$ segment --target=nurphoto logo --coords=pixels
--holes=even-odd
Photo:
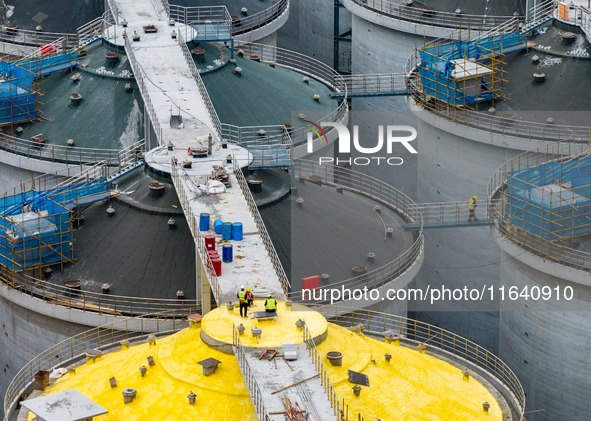
[[[313,126],[309,126],[310,130],[307,135],[307,152],[312,154],[313,150],[314,135],[323,143],[328,144],[328,137],[323,127],[329,127],[333,128],[337,131],[338,137],[338,150],[339,154],[347,154],[352,152],[351,137],[354,150],[363,155],[347,159],[328,157],[319,157],[319,165],[328,163],[337,164],[346,164],[362,166],[368,165],[372,163],[379,165],[384,163],[388,165],[401,165],[405,162],[401,157],[393,156],[394,145],[400,144],[411,154],[417,154],[417,150],[409,143],[417,138],[417,130],[411,126],[391,125],[384,126],[378,125],[378,138],[376,146],[365,147],[360,144],[359,131],[359,125],[353,125],[353,135],[351,136],[350,132],[346,125],[334,122],[322,122],[318,124],[305,120]],[[383,151],[385,145],[386,155],[374,156]]]

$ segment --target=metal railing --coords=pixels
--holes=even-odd
[[[557,143],[517,155],[498,169],[492,176],[488,186],[488,217],[496,220],[498,230],[502,236],[524,249],[532,253],[549,259],[555,262],[580,270],[591,271],[591,253],[575,249],[560,239],[552,241],[548,239],[511,224],[506,211],[508,200],[505,192],[512,178],[509,174],[515,171],[531,168],[551,161],[558,162],[567,162],[582,157],[591,156],[591,147],[587,144]]]
[[[161,145],[164,144],[163,136],[161,126],[150,98],[146,84],[146,77],[137,60],[131,44],[130,37],[125,37],[125,48],[129,63],[140,91],[146,108],[151,121],[153,129]]]
[[[442,202],[424,203],[417,203],[410,206],[412,213],[420,213],[422,218],[423,227],[431,226],[444,225],[461,224],[465,223],[469,220],[470,212],[468,208],[468,200],[463,201]],[[476,218],[483,213],[477,209],[480,206],[486,208],[490,205],[485,202],[484,207],[477,202],[475,210]],[[488,210],[485,210],[485,215],[488,215]]]
[[[49,144],[41,144],[31,140],[27,140],[1,133],[0,134],[0,150],[12,153],[29,158],[48,162],[81,165],[92,165],[98,162],[105,162],[107,166],[122,168],[138,160],[137,151],[143,151],[145,145],[145,140],[143,139],[132,144],[120,150],[116,149],[85,148],[63,145]]]
[[[240,35],[258,29],[267,25],[275,20],[285,13],[289,9],[290,0],[279,0],[272,5],[271,7],[248,16],[231,16],[232,22],[232,27],[231,32],[233,36]]]
[[[80,290],[76,290],[31,276],[20,273],[15,274],[9,273],[4,269],[0,269],[0,281],[14,290],[49,303],[70,309],[78,310],[91,313],[118,316],[137,316],[157,312],[173,310],[181,310],[191,307],[197,307],[201,304],[195,299],[158,299],[139,297],[123,296]]]
[[[172,179],[189,227],[195,241],[197,251],[199,255],[201,262],[205,266],[203,271],[209,282],[214,297],[217,304],[221,305],[221,291],[218,279],[205,244],[204,239],[199,228],[199,224],[192,210],[190,202],[193,198],[189,198],[183,184],[181,171],[185,177],[189,177],[184,170],[176,165],[171,164],[172,169],[171,174]]]
[[[203,81],[196,66],[192,56],[181,34],[179,33],[179,38],[178,42],[181,47],[186,62],[192,75],[196,82],[199,91],[205,104],[214,125],[214,128],[219,138],[221,138],[222,126],[219,117]]]
[[[237,330],[235,325],[233,325],[233,351],[247,388],[249,394],[259,421],[260,420],[267,421],[271,420],[269,414],[265,408],[263,396],[255,375],[249,364],[248,359],[247,352],[241,342],[239,333]]]
[[[428,101],[428,97],[424,93],[416,70],[420,63],[419,50],[415,50],[412,55],[408,58],[405,66],[408,88],[416,104],[434,115],[464,126],[502,135],[528,140],[557,141],[588,143],[591,139],[591,126],[584,126],[562,125],[546,122],[525,121],[510,113],[501,113],[497,115],[487,112],[480,112],[468,109],[460,109],[441,103]],[[557,3],[553,0],[549,0],[532,8],[532,16],[546,16],[552,13]],[[426,44],[428,46],[450,42],[449,40],[439,39]],[[489,36],[496,35],[495,31],[490,31]],[[508,26],[513,21],[508,21]]]
[[[344,412],[338,397],[333,386],[321,356],[319,352],[306,322],[304,321],[302,328],[303,341],[305,344],[310,356],[314,363],[315,368],[318,373],[328,399],[338,420],[344,420]],[[343,407],[344,405],[344,399],[343,401]]]
[[[293,169],[295,177],[306,179],[311,176],[322,176],[321,181],[323,185],[339,188],[370,199],[394,211],[406,222],[413,222],[419,224],[416,236],[411,246],[402,253],[392,257],[390,262],[374,270],[361,275],[344,280],[334,282],[321,288],[339,288],[343,286],[350,289],[367,287],[369,289],[379,287],[395,279],[403,274],[419,261],[424,251],[424,239],[422,217],[414,206],[414,202],[403,193],[384,182],[359,172],[335,166],[324,164],[320,165],[315,161],[295,160]],[[301,291],[295,291],[289,294],[292,300],[298,302],[303,301]]]
[[[491,375],[505,386],[514,402],[514,407],[519,416],[521,421],[525,420],[525,395],[519,379],[507,365],[495,355],[484,348],[469,340],[439,327],[404,317],[369,310],[357,309],[335,305],[330,307],[310,306],[322,313],[330,322],[348,328],[352,326],[363,325],[366,334],[378,336],[386,332],[392,333],[415,343],[422,343],[468,361]]]
[[[405,73],[393,73],[391,74],[363,74],[345,75],[341,77],[347,87],[347,92],[349,95],[372,94],[386,94],[396,92],[407,92],[407,81]]]
[[[103,16],[99,16],[93,20],[77,28],[78,41],[80,45],[84,44],[98,36],[102,36],[105,22]]]
[[[315,59],[296,52],[262,44],[237,42],[235,47],[245,55],[259,55],[261,62],[274,62],[276,65],[315,79],[335,91],[344,92],[344,97],[340,102],[336,109],[316,120],[324,122],[341,122],[346,118],[348,110],[347,101],[347,86],[343,76],[330,67]],[[250,127],[244,132],[236,126],[223,123],[222,128],[222,133],[232,135],[248,133],[248,139],[252,139],[253,135],[257,133],[259,129],[264,129],[273,134],[278,139],[283,136],[283,125],[270,126]],[[307,134],[309,130],[305,127],[301,127],[290,130],[290,136],[295,146],[304,144],[307,140]],[[227,138],[230,142],[237,143],[241,141],[241,136]],[[273,141],[273,136],[266,134],[269,141]]]
[[[439,11],[429,7],[414,7],[387,0],[350,0],[360,6],[398,20],[413,22],[424,25],[456,29],[477,30],[475,31],[489,30],[513,17],[511,16],[501,16],[479,15]]]
[[[233,171],[243,194],[255,221],[258,232],[261,237],[266,250],[283,290],[284,294],[287,296],[291,286],[272,242],[270,238],[267,230],[248,186],[241,169],[235,164]]]
[[[147,334],[152,333],[158,335],[177,332],[187,327],[187,316],[200,310],[196,308],[188,308],[183,310],[175,310],[168,312],[145,315],[135,318],[128,318],[83,332],[59,343],[44,351],[24,366],[16,375],[8,386],[4,400],[4,421],[11,419],[16,416],[18,405],[25,395],[32,391],[35,374],[41,371],[50,371],[54,369],[84,362],[86,351],[90,349],[112,350],[122,341],[139,341],[144,339]]]
[[[50,44],[54,44],[61,49],[73,48],[79,46],[79,38],[77,34],[46,32],[16,28],[12,28],[5,26],[0,26],[0,42],[36,47]]]

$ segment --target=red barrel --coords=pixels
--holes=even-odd
[[[221,276],[222,272],[222,260],[218,257],[216,258],[211,258],[214,270],[216,276]]]
[[[219,258],[219,253],[215,250],[209,250],[208,252],[210,259]]]
[[[207,250],[214,250],[215,248],[215,236],[213,235],[208,235],[204,236],[205,245]]]

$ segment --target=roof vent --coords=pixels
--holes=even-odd
[[[135,398],[137,393],[136,389],[132,388],[127,388],[123,390],[122,393],[124,399],[124,403],[126,404],[132,402],[134,398]]]
[[[309,83],[309,78],[306,76],[304,76],[302,80],[304,83]]]
[[[238,76],[241,76],[242,72],[243,69],[239,66],[235,68],[233,72]]]
[[[463,371],[463,379],[464,381],[468,381],[470,376],[469,372],[467,368],[466,367]]]
[[[189,400],[189,404],[193,405],[195,403],[196,395],[194,392],[190,391],[190,393],[187,397]]]
[[[360,393],[362,389],[360,385],[355,385],[354,387],[353,385],[353,389],[352,387],[355,396],[360,396]]]
[[[147,368],[143,365],[139,367],[139,371],[140,371],[142,377],[144,377],[147,371]]]
[[[148,339],[148,343],[151,345],[156,345],[156,336],[154,334],[150,334],[147,339]]]
[[[483,410],[486,412],[488,412],[490,408],[490,404],[487,402],[485,402],[481,405],[483,406]]]
[[[74,146],[75,142],[75,140],[71,138],[69,139],[68,139],[66,143],[67,143],[68,146]]]
[[[367,254],[367,260],[372,263],[375,261],[375,254],[374,252],[370,252],[368,253]]]
[[[242,14],[246,16],[248,12],[248,9],[246,7],[242,7],[241,12]]]
[[[535,84],[540,84],[544,82],[546,76],[544,72],[541,72],[537,71],[533,73],[534,83]]]
[[[459,9],[456,9],[454,13],[458,16],[462,14],[462,10],[458,8]]]

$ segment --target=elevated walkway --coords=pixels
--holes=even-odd
[[[407,87],[406,75],[403,73],[395,73],[391,74],[361,74],[342,76],[346,85],[347,97],[353,97],[393,96],[409,95],[410,93]],[[345,90],[341,89],[337,92],[331,92],[331,98],[341,99],[345,97]]]
[[[127,27],[118,26],[111,29],[120,34],[127,32],[124,41],[125,49],[159,145],[146,154],[146,163],[153,171],[166,176],[171,176],[196,245],[198,290],[203,294],[203,303],[210,303],[210,290],[218,304],[234,300],[241,284],[255,285],[279,298],[284,297],[287,290],[287,279],[269,239],[247,186],[240,182],[241,169],[252,161],[252,155],[244,148],[231,144],[223,149],[220,140],[221,124],[182,35],[185,29],[178,28],[176,39],[172,39],[166,1],[161,3],[154,0],[108,0],[110,10],[118,25],[125,19]],[[220,273],[215,270],[204,244],[204,235],[215,235],[209,224],[205,230],[200,227],[200,216],[203,212],[209,214],[211,223],[217,219],[227,222],[242,222],[244,239],[234,244],[236,259],[223,265]],[[233,171],[226,171],[226,184],[213,194],[209,180],[215,171],[228,165]],[[201,36],[223,36],[222,32],[212,34],[219,26],[211,25]],[[189,154],[204,146],[210,152],[205,154]],[[147,24],[158,30],[150,33],[143,32]],[[194,39],[201,32],[197,29],[185,39]],[[132,33],[140,36],[140,41],[132,41]],[[221,256],[220,237],[215,239]]]
[[[449,228],[456,228],[494,225],[494,219],[489,219],[485,217],[486,212],[482,211],[486,206],[477,206],[475,212],[476,219],[469,221],[470,214],[467,201],[459,201],[455,202],[421,203],[410,205],[412,214],[420,214],[422,218],[422,229]],[[404,223],[404,229],[408,231],[413,230],[418,230],[420,227],[420,222],[414,223]],[[417,216],[416,220],[420,219]]]

